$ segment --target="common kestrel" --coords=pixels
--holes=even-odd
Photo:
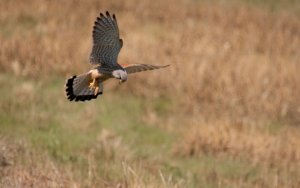
[[[100,17],[98,17],[94,24],[93,31],[93,45],[89,60],[92,65],[96,65],[95,67],[86,73],[79,75],[73,76],[66,81],[66,94],[67,98],[71,101],[84,101],[88,100],[95,99],[103,93],[103,82],[111,78],[115,78],[120,80],[120,83],[125,82],[127,79],[128,74],[144,71],[162,68],[169,66],[170,65],[160,66],[153,65],[147,64],[132,64],[126,65],[118,64],[117,61],[118,55],[123,45],[123,41],[119,37],[119,31],[116,18],[114,14],[111,16],[108,11],[105,15],[100,12]]]

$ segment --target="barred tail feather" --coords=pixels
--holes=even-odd
[[[95,91],[90,89],[89,87],[89,83],[92,81],[91,74],[89,73],[85,74],[84,74],[76,76],[76,75],[69,78],[66,82],[66,87],[65,91],[66,93],[66,97],[71,101],[84,101],[94,99],[98,97],[98,95],[101,95],[103,91],[103,84],[99,82],[99,89],[98,93],[95,94]]]

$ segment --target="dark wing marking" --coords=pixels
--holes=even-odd
[[[101,12],[99,18],[98,16],[93,28],[93,46],[92,51],[90,55],[90,63],[93,64],[97,64],[106,65],[108,66],[116,64],[118,55],[123,45],[123,41],[119,37],[119,31],[116,18],[114,14],[113,14],[112,18],[108,11],[105,16]]]
[[[126,71],[129,74],[138,72],[151,70],[163,68],[167,67],[170,65],[159,66],[147,64],[131,64],[127,65],[122,65],[122,66]]]

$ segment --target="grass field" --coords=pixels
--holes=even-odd
[[[0,8],[0,187],[116,187],[120,188],[161,187],[206,187],[229,187],[295,188],[300,187],[300,79],[300,0],[278,0],[254,1],[246,0],[210,1],[206,0],[124,1],[72,0],[68,1],[12,0],[1,0]],[[119,85],[117,80],[109,80],[104,87],[104,95],[97,99],[86,103],[70,103],[64,96],[65,79],[74,74],[79,74],[89,69],[88,58],[91,47],[91,33],[93,22],[100,12],[108,10],[116,14],[124,45],[118,59],[119,63],[146,63],[160,65],[171,64],[167,69],[131,75],[126,83]]]

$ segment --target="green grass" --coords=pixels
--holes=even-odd
[[[94,181],[103,181],[117,182],[124,179],[124,163],[129,165],[142,174],[143,181],[148,183],[154,180],[162,182],[159,172],[161,172],[166,179],[171,178],[172,182],[191,187],[219,187],[230,187],[230,181],[244,181],[249,182],[258,181],[262,174],[262,169],[245,161],[232,159],[225,156],[216,156],[204,154],[200,157],[191,157],[187,158],[174,155],[171,149],[182,142],[175,131],[166,131],[163,125],[154,125],[144,120],[147,108],[158,114],[158,118],[163,119],[164,115],[169,115],[172,103],[165,98],[149,99],[132,96],[121,92],[116,89],[107,92],[98,99],[87,103],[72,103],[66,100],[63,91],[64,78],[58,77],[40,81],[26,78],[14,77],[5,74],[0,76],[0,83],[2,87],[2,97],[0,101],[0,130],[0,136],[8,136],[14,140],[25,139],[31,146],[35,150],[47,153],[54,162],[63,168],[67,167],[71,169],[74,177],[82,180],[88,178],[89,164],[92,160],[96,173]]]
[[[101,145],[98,138],[103,130],[107,130],[116,137],[121,137],[121,145],[128,145],[134,154],[134,159],[140,160],[151,157],[155,153],[167,154],[171,147],[171,141],[175,139],[174,134],[166,132],[160,128],[150,125],[141,120],[145,112],[144,105],[141,98],[119,95],[112,93],[108,93],[89,103],[71,103],[65,97],[63,91],[64,78],[53,78],[42,82],[19,77],[11,77],[8,75],[1,75],[0,82],[3,87],[3,96],[0,101],[1,107],[1,134],[29,141],[34,148],[45,151],[58,163],[63,165],[71,164],[82,169],[86,167],[87,161],[86,155],[90,151],[94,149],[98,152],[95,156],[99,161],[100,166],[99,171],[107,170],[107,166],[102,164],[101,160],[110,160],[114,163],[116,163],[115,159],[121,159],[115,155],[125,156],[123,160],[125,160],[127,154],[120,154],[109,148],[102,148],[96,145]],[[161,99],[157,99],[151,108],[157,108],[161,111],[160,103],[165,106]],[[118,171],[121,178],[120,169],[116,170],[112,169],[114,176],[109,173],[108,177],[115,177]],[[113,154],[108,154],[111,152],[116,152]],[[108,139],[108,142],[113,141]]]

